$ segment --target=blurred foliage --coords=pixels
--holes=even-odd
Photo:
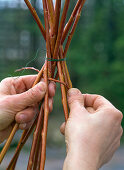
[[[124,1],[120,0],[108,0],[110,1],[102,0],[92,0],[92,2],[88,0],[83,9],[82,15],[79,23],[73,38],[70,48],[67,55],[68,56],[67,61],[71,77],[73,84],[73,86],[78,88],[84,93],[96,93],[102,95],[108,99],[119,109],[124,113],[124,56],[124,18],[123,20],[124,12]],[[6,5],[6,7],[0,9],[0,62],[0,78],[1,80],[9,75],[14,76],[25,74],[35,74],[31,71],[25,71],[21,73],[14,73],[15,69],[26,66],[33,66],[40,69],[44,61],[45,55],[45,43],[40,32],[31,15],[24,5],[22,7],[18,5],[16,8],[11,8]],[[50,115],[50,129],[54,129],[52,133],[49,131],[48,139],[56,143],[55,138],[56,140],[57,137],[58,141],[62,141],[62,137],[59,136],[58,131],[60,130],[56,130],[64,119],[62,111],[61,102],[58,103],[58,99],[60,101],[61,97],[58,91],[55,100],[54,108],[53,114]],[[41,8],[33,1],[32,1],[43,23],[43,12]],[[76,0],[71,1],[70,10],[70,15],[75,4]]]

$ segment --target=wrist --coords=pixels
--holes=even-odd
[[[81,149],[76,149],[78,148],[73,147],[73,149],[69,150],[66,157],[64,164],[64,166],[63,170],[76,170],[74,169],[83,170],[97,170],[99,169],[98,162],[98,158],[96,154],[91,152],[90,153],[87,151],[86,150],[82,151]]]

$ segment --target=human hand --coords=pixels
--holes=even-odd
[[[60,129],[62,133],[65,133],[65,139],[67,147],[67,156],[65,161],[63,170],[72,170],[77,168],[79,170],[95,170],[99,169],[102,165],[108,162],[112,157],[114,153],[120,145],[120,139],[122,135],[123,131],[121,125],[122,117],[123,117],[121,112],[114,107],[110,102],[103,97],[98,95],[92,95],[88,94],[82,95],[80,91],[77,89],[70,89],[68,95],[68,101],[70,109],[70,115],[65,127],[65,124],[62,125]]]
[[[46,84],[43,82],[38,83],[37,85],[32,88],[31,88],[36,78],[36,75],[33,75],[29,76],[24,76],[13,78],[7,78],[3,80],[0,84],[0,142],[3,142],[9,135],[12,129],[14,119],[19,125],[19,129],[24,129],[29,128],[34,121],[34,119],[39,110],[38,105],[38,101],[39,103],[43,99],[46,92]],[[49,85],[49,105],[50,111],[52,111],[53,99],[54,94],[55,96],[55,84],[56,83],[52,82]]]

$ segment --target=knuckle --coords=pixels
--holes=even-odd
[[[112,120],[120,123],[122,121],[123,117],[123,116],[122,112],[115,108],[111,107],[108,107],[104,109],[105,112]]]
[[[78,95],[72,96],[68,98],[68,103],[71,104],[74,102],[78,102],[83,104],[84,103],[83,96],[84,95],[80,94]]]
[[[9,77],[4,79],[0,82],[2,83],[6,83],[11,80],[12,80],[12,77]]]
[[[105,99],[102,95],[98,95],[97,94],[96,99],[102,101],[104,99]]]
[[[114,112],[114,116],[116,120],[121,121],[122,121],[123,117],[123,116],[122,112],[116,109]]]
[[[121,126],[121,133],[120,131],[122,137],[123,133],[123,128]]]

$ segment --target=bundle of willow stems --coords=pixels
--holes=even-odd
[[[70,0],[65,0],[63,10],[60,18],[61,6],[61,0],[56,0],[54,6],[53,0],[42,0],[44,13],[45,29],[35,10],[32,6],[29,0],[24,0],[36,22],[46,42],[46,59],[44,64],[41,69],[38,73],[37,77],[33,85],[34,86],[42,80],[43,78],[47,86],[47,90],[44,99],[40,104],[40,110],[34,122],[30,128],[23,131],[22,135],[18,144],[14,155],[7,168],[7,170],[14,170],[21,150],[34,129],[31,151],[28,163],[27,170],[44,170],[45,166],[46,152],[46,141],[47,137],[48,119],[49,114],[48,93],[48,86],[50,81],[58,82],[60,83],[62,99],[63,111],[64,109],[65,122],[67,121],[68,117],[67,91],[72,87],[72,85],[66,63],[66,55],[70,45],[74,32],[80,17],[82,8],[86,0],[78,0],[69,19],[67,23],[65,23],[70,2]],[[0,154],[0,163],[1,163],[11,143],[13,138],[19,127],[19,126],[16,122],[13,129],[2,150]],[[65,47],[62,45],[66,39]]]

